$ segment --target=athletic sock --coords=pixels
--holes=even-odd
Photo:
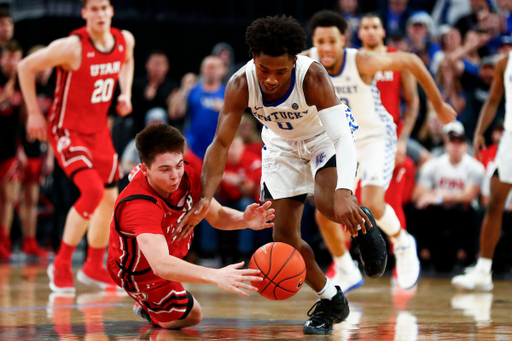
[[[106,247],[102,248],[94,248],[90,246],[88,247],[86,263],[94,268],[102,268],[103,266],[103,262],[104,256],[106,249]]]
[[[73,254],[77,246],[72,246],[62,241],[61,244],[60,249],[56,257],[55,258],[54,264],[57,265],[63,264],[67,264],[71,266]]]
[[[479,258],[478,258],[476,266],[475,265],[476,270],[480,271],[487,274],[490,273],[491,273],[492,265],[492,259],[490,259],[481,257]]]
[[[407,237],[408,234],[407,231],[403,230],[401,230],[399,235],[396,238],[390,237],[391,243],[392,241],[393,246],[398,247],[407,245],[409,242],[408,238]]]
[[[348,249],[342,256],[338,257],[334,257],[335,265],[343,269],[349,270],[354,268],[355,266],[352,258]]]
[[[395,212],[392,207],[387,203],[383,216],[376,220],[377,224],[381,230],[385,232],[387,236],[392,236],[399,232],[401,228],[400,222]]]
[[[322,299],[327,299],[331,300],[337,293],[337,290],[333,283],[331,282],[329,278],[327,278],[327,281],[324,287],[321,291],[315,293]]]

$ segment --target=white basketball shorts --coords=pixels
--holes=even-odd
[[[498,169],[499,178],[501,182],[512,184],[512,132],[504,131],[500,141],[496,157],[496,162]]]

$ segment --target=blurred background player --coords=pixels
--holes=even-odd
[[[485,139],[483,135],[493,120],[499,105],[505,94],[505,116],[504,129],[495,160],[497,168],[491,179],[490,190],[490,196],[485,216],[482,225],[480,235],[480,254],[475,267],[467,268],[464,275],[455,276],[452,280],[452,284],[465,289],[489,291],[493,289],[492,274],[492,264],[495,250],[500,238],[503,219],[503,212],[505,208],[507,197],[512,187],[512,90],[510,86],[510,80],[512,76],[512,69],[509,64],[511,52],[497,63],[490,95],[481,110],[473,142],[475,153],[479,156],[479,150],[485,148]]]
[[[332,11],[324,10],[315,14],[310,22],[310,28],[313,33],[313,48],[305,52],[310,56],[324,65],[332,79],[338,98],[352,109],[359,128],[355,133],[359,164],[356,181],[361,180],[361,202],[373,212],[378,225],[388,236],[393,244],[393,248],[397,263],[396,272],[398,285],[404,289],[412,288],[419,280],[420,268],[414,237],[401,228],[401,223],[392,207],[385,202],[385,192],[389,185],[393,173],[397,140],[396,135],[396,127],[391,116],[382,105],[379,92],[375,84],[374,75],[381,70],[398,70],[407,69],[412,72],[435,103],[437,114],[447,123],[457,116],[451,107],[443,101],[432,77],[419,58],[415,55],[401,52],[389,53],[372,53],[364,50],[344,49],[346,22],[341,15]],[[319,226],[325,239],[342,244],[340,228],[332,224],[320,224]],[[343,261],[348,267],[351,260]],[[377,21],[381,24],[378,18],[366,19]],[[360,279],[354,285],[362,283]]]
[[[26,156],[26,162],[23,168],[21,176],[21,192],[19,210],[19,215],[21,222],[23,237],[21,249],[27,256],[39,257],[43,258],[47,256],[47,252],[39,246],[36,240],[36,232],[38,211],[39,189],[45,177],[53,172],[54,160],[54,155],[49,145],[33,138],[27,134],[25,126],[27,118],[26,114],[26,110],[22,110],[22,116],[23,122],[22,126],[21,139],[24,152]],[[53,71],[52,67],[36,72],[35,76],[36,84],[37,101],[41,112],[47,118],[53,102],[53,95],[54,89],[53,84],[48,83]],[[38,44],[29,50],[28,56],[46,47]]]
[[[110,27],[114,9],[108,0],[83,0],[82,16],[86,21],[86,26],[72,32],[69,37],[56,40],[47,47],[29,56],[21,62],[18,69],[20,82],[28,111],[27,133],[41,141],[49,140],[60,166],[80,190],[80,197],[68,213],[61,246],[53,264],[48,269],[51,290],[58,292],[75,292],[71,267],[73,252],[85,234],[89,225],[87,259],[77,276],[80,281],[104,288],[115,285],[102,264],[108,240],[108,225],[118,193],[116,183],[121,175],[118,157],[114,149],[107,123],[107,114],[118,78],[120,85],[121,93],[117,100],[117,112],[123,117],[131,112],[131,88],[133,77],[133,59],[134,37],[128,32]],[[56,90],[56,99],[48,120],[42,115],[37,102],[35,73],[49,67],[58,67]]]
[[[10,238],[10,234],[13,218],[14,205],[19,191],[20,181],[19,183],[20,170],[23,166],[20,161],[25,162],[25,158],[22,148],[18,145],[18,141],[20,121],[20,108],[22,104],[22,98],[16,77],[16,66],[23,56],[23,51],[16,41],[11,41],[2,48],[2,54],[0,58],[1,67],[0,78],[0,85],[1,89],[0,96],[0,257],[6,259],[10,257],[12,246]]]

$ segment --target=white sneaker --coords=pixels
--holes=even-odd
[[[469,267],[464,270],[466,272],[462,275],[459,275],[452,278],[451,283],[455,286],[461,288],[470,290],[491,291],[493,288],[492,273],[485,273],[476,269],[476,267]]]
[[[394,247],[394,253],[396,260],[396,264],[397,284],[403,289],[409,289],[415,286],[418,282],[421,270],[420,267],[420,263],[417,255],[416,242],[415,238],[411,235],[407,233],[407,237],[410,241],[404,245]]]
[[[360,271],[358,267],[354,267],[350,269],[345,269],[336,265],[334,267],[335,274],[331,280],[334,285],[339,285],[345,295],[352,290],[356,289],[363,285],[364,280]]]

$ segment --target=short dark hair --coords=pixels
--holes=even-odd
[[[147,61],[153,56],[156,55],[162,55],[166,57],[168,59],[167,55],[163,50],[159,49],[155,49],[151,50],[147,56],[146,62]]]
[[[344,35],[347,28],[347,23],[345,19],[338,13],[330,10],[323,10],[316,13],[312,17],[309,22],[309,29],[311,30],[312,34],[317,27],[330,27],[334,26],[338,28],[341,34]]]
[[[81,3],[82,1],[84,8],[86,6],[87,2],[87,0],[81,0]],[[111,2],[112,1],[108,0],[109,4],[111,4]]]
[[[249,46],[249,53],[251,57],[263,53],[274,57],[286,54],[291,58],[302,52],[306,47],[305,43],[306,39],[306,35],[303,28],[299,24],[292,16],[282,16],[266,17],[255,20],[246,30],[246,42]]]
[[[382,25],[383,25],[383,21],[382,18],[379,13],[375,12],[368,12],[364,14],[363,14],[361,18],[361,19],[366,18],[378,18],[381,24]]]
[[[149,168],[153,162],[157,155],[169,152],[183,153],[185,145],[185,138],[178,129],[166,124],[158,124],[145,127],[143,130],[136,135],[135,140],[136,146],[141,162],[145,163]]]
[[[23,50],[22,48],[16,40],[10,40],[2,49],[2,53],[3,53],[11,52],[9,53],[21,52],[23,55]]]
[[[10,11],[9,6],[0,5],[0,18],[2,18],[7,17],[12,18]]]

